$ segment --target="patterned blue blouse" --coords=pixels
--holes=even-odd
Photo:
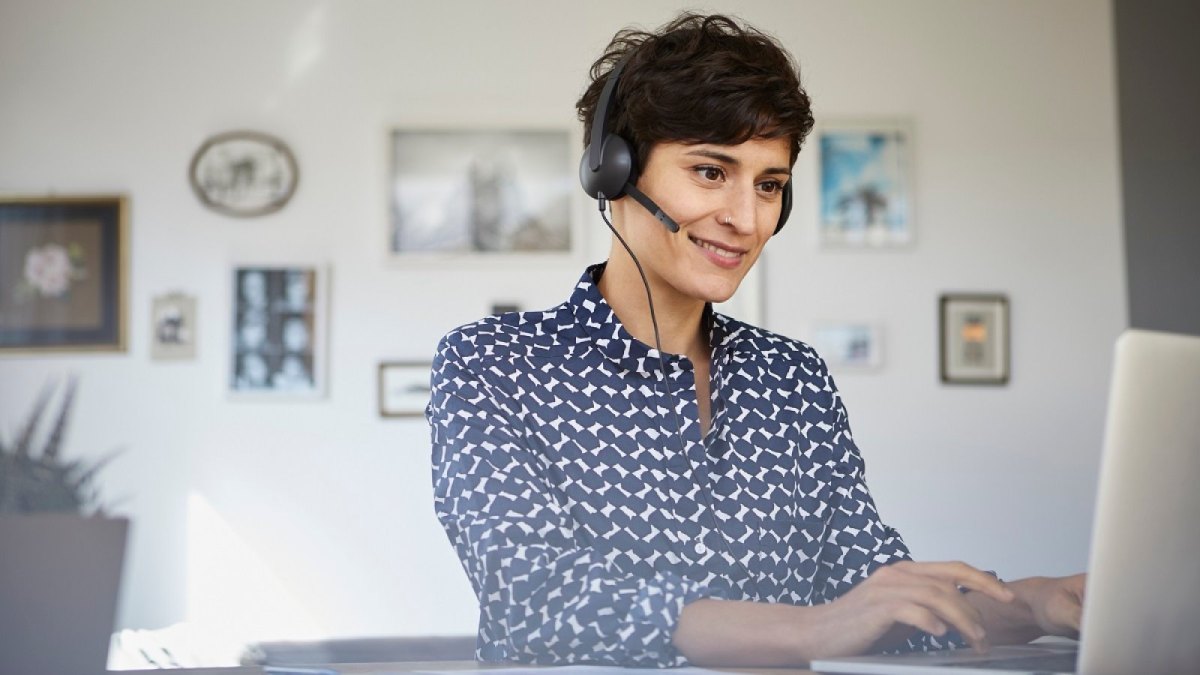
[[[586,270],[568,302],[548,311],[493,316],[452,331],[441,340],[433,367],[429,408],[436,511],[470,578],[480,604],[479,659],[554,664],[598,662],[635,666],[673,666],[687,663],[670,642],[683,606],[702,597],[804,605],[822,604],[839,596],[880,566],[910,557],[897,532],[881,523],[864,481],[864,466],[849,429],[846,412],[824,363],[809,346],[718,314],[708,314],[712,349],[710,430],[701,438],[692,363],[682,356],[664,355],[670,385],[665,385],[657,351],[630,336],[596,288],[603,264]],[[939,647],[935,638],[923,634],[909,643],[911,648]]]

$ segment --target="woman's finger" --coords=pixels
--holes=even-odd
[[[917,563],[905,569],[916,574],[921,574],[951,581],[959,587],[977,591],[985,594],[998,601],[1006,603],[1012,601],[1015,596],[1010,589],[993,575],[961,562],[931,562],[927,563]]]
[[[919,606],[930,612],[939,620],[955,629],[977,651],[986,652],[988,648],[987,635],[982,623],[982,616],[952,585],[942,581],[929,580],[915,583],[903,589],[903,597],[908,604]]]
[[[940,637],[947,632],[948,626],[940,620],[927,608],[914,604],[906,604],[899,609],[894,616],[894,620],[930,634]]]

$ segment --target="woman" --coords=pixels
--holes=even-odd
[[[589,147],[580,166],[585,189],[612,211],[613,247],[607,262],[587,269],[567,302],[549,311],[494,316],[453,331],[442,340],[434,365],[430,406],[436,510],[480,598],[479,658],[540,663],[603,662],[640,666],[801,664],[817,656],[846,655],[881,649],[1025,641],[1046,633],[1077,632],[1083,578],[1031,579],[1006,584],[963,563],[913,563],[898,533],[879,522],[840,398],[822,360],[807,345],[711,312],[711,303],[728,300],[787,215],[791,168],[813,119],[792,60],[774,40],[727,17],[684,15],[655,32],[621,31],[592,69],[592,82],[577,104]]]

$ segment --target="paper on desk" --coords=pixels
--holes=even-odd
[[[615,666],[589,666],[574,665],[570,666],[536,667],[523,668],[519,667],[497,669],[477,670],[415,671],[414,675],[630,675],[630,673],[644,673],[652,669],[640,668],[626,668]],[[671,675],[729,675],[719,671],[693,667],[680,667],[663,671]]]

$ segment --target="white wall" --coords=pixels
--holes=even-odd
[[[0,428],[12,432],[46,378],[79,372],[83,381],[67,451],[86,456],[126,448],[103,476],[106,494],[123,497],[135,527],[122,602],[122,626],[157,627],[188,618],[225,614],[245,635],[469,633],[475,628],[475,598],[431,511],[427,429],[423,421],[382,421],[375,413],[375,366],[382,359],[428,358],[443,331],[484,314],[497,298],[547,307],[565,298],[584,261],[602,258],[608,248],[600,224],[580,200],[589,245],[574,259],[530,267],[468,261],[445,266],[384,264],[387,129],[397,125],[569,127],[588,65],[614,31],[631,22],[654,26],[673,15],[677,4],[640,1],[466,3],[207,0],[203,2],[6,0],[0,6],[0,193],[125,192],[132,197],[131,343],[128,354],[0,358]],[[1112,340],[1126,323],[1119,212],[1112,44],[1108,3],[1092,1],[731,2],[712,8],[736,13],[777,34],[797,55],[818,116],[910,116],[916,125],[917,246],[901,252],[821,252],[815,246],[811,150],[801,157],[797,211],[787,231],[767,249],[767,326],[801,338],[813,318],[865,318],[885,325],[886,365],[879,373],[839,376],[879,508],[921,559],[961,558],[1009,576],[1073,571],[1084,567]],[[326,261],[333,269],[329,397],[317,403],[230,402],[225,392],[230,264],[265,260]],[[232,220],[203,209],[186,184],[187,162],[206,136],[233,128],[257,128],[288,140],[302,165],[299,192],[284,212],[253,220]],[[1004,388],[946,388],[937,381],[936,295],[955,290],[1005,291],[1012,301],[1013,381]],[[149,298],[176,288],[199,296],[200,357],[179,365],[149,361]]]

